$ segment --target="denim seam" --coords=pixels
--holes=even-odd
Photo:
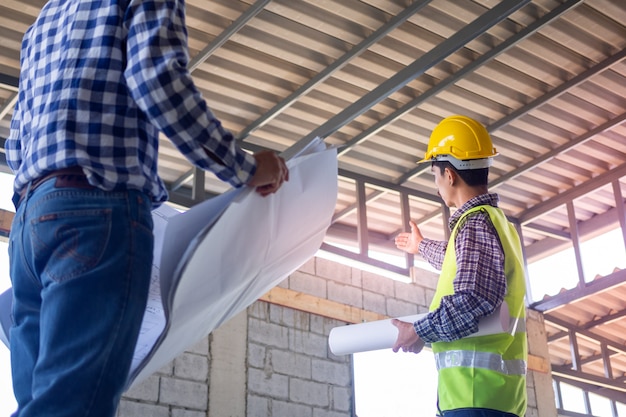
[[[95,388],[90,402],[87,408],[85,416],[89,416],[96,402],[97,394],[100,390],[105,372],[108,367],[111,360],[113,348],[120,336],[121,324],[126,313],[129,301],[131,288],[130,284],[132,269],[132,262],[127,262],[127,267],[125,284],[124,303],[121,307],[118,317],[115,331],[113,332],[114,336],[109,344],[105,355],[106,359],[102,365],[99,377],[95,385]],[[127,214],[130,215],[130,205],[128,199],[128,194],[126,194],[126,205]],[[133,246],[129,251],[130,256],[126,259],[132,259],[135,251]],[[129,236],[129,241],[134,245],[134,241],[133,236]],[[130,233],[134,234],[132,227]]]

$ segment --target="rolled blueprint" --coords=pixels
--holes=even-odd
[[[329,346],[332,353],[337,356],[342,355],[391,348],[397,340],[398,330],[392,323],[392,319],[387,319],[342,326],[331,329],[329,336]],[[479,331],[467,337],[473,337],[507,332],[514,333],[517,326],[517,320],[510,318],[508,307],[504,301],[499,310],[479,321]],[[413,315],[400,317],[396,319],[406,322],[413,323],[427,314]]]

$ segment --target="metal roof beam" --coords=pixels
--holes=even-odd
[[[188,67],[189,72],[193,72],[197,67],[203,63],[218,49],[227,42],[229,38],[235,34],[259,13],[260,13],[271,0],[258,0],[243,13],[227,28],[222,32],[189,62]]]
[[[619,224],[617,219],[618,208],[613,208],[601,214],[596,215],[586,221],[579,223],[579,232],[583,241],[600,235],[612,229]],[[530,260],[552,254],[564,249],[571,247],[571,240],[562,239],[555,236],[546,238],[526,246],[527,255],[527,259]],[[524,224],[524,229],[528,226]]]
[[[569,377],[566,375],[564,376],[554,376],[554,380],[568,384],[589,392],[596,394],[600,396],[605,397],[613,401],[618,401],[626,404],[626,393],[606,387],[602,387],[592,382],[584,382],[580,380]]]
[[[166,187],[168,187],[168,193],[169,195],[168,202],[179,206],[185,208],[189,208],[199,203],[194,198],[193,193],[193,189],[190,187],[180,187],[175,190],[171,190],[171,184],[166,184]],[[205,191],[204,199],[208,199],[219,196],[219,194],[208,192]]]
[[[252,132],[266,124],[303,96],[307,94],[317,86],[335,73],[349,63],[352,59],[357,57],[364,52],[374,44],[383,38],[390,32],[395,29],[433,0],[423,0],[414,2],[390,20],[367,37],[345,54],[308,81],[260,117],[245,128],[238,136],[238,140],[245,140]]]
[[[618,180],[614,180],[612,183],[613,192],[615,200],[618,215],[618,219],[622,233],[623,241],[626,250],[626,205],[624,202],[624,198],[622,193],[620,184]]]
[[[571,242],[571,236],[568,232],[540,225],[532,223],[527,223],[529,224],[524,225],[524,228],[537,232],[546,236],[552,237],[556,239]]]
[[[386,190],[397,192],[401,194],[405,194],[416,197],[416,198],[439,204],[441,203],[441,197],[427,193],[399,185],[389,183],[385,181],[364,175],[355,173],[341,168],[338,171],[339,176],[352,179],[356,181],[361,181]]]
[[[613,169],[597,176],[579,185],[540,203],[520,213],[518,219],[523,225],[553,210],[554,210],[567,203],[585,195],[626,175],[626,162]],[[623,114],[619,119],[626,120],[626,114]]]
[[[185,183],[191,179],[194,174],[194,168],[191,168],[183,174],[172,183],[169,185],[168,190],[171,191],[175,191],[182,187]]]
[[[607,350],[611,349],[610,355],[619,354],[626,354],[624,346],[605,337],[596,334],[587,329],[584,329],[578,326],[572,324],[562,319],[557,318],[549,313],[545,313],[544,316],[544,320],[563,328],[567,329],[567,336],[572,337],[572,333],[576,339],[576,334],[580,334],[582,337],[595,342],[599,345],[604,345]],[[580,366],[586,362],[581,361],[579,356],[579,363],[577,367],[580,371]],[[601,359],[602,355],[598,355],[597,359]],[[574,366],[575,361],[572,361],[572,366]]]
[[[585,281],[584,270],[582,262],[582,258],[580,246],[580,238],[578,229],[578,223],[575,212],[573,201],[569,201],[566,205],[568,216],[570,232],[572,237],[572,241],[577,269],[579,285],[581,287],[585,286]]]
[[[552,374],[569,380],[578,381],[606,388],[624,393],[626,392],[626,384],[600,376],[578,371],[574,371],[565,366],[552,366]]]
[[[15,92],[8,98],[2,106],[0,106],[0,120],[1,120],[14,108],[18,98],[18,94],[19,93]]]
[[[282,153],[286,160],[302,149],[317,137],[326,138],[386,98],[400,89],[438,63],[444,60],[455,52],[528,3],[531,0],[520,0],[516,1],[503,1],[461,29],[368,93],[320,126],[298,141]]]
[[[19,78],[7,74],[1,73],[0,74],[0,87],[13,91],[17,92],[18,91],[19,83]]]
[[[497,178],[489,184],[490,188],[494,188],[536,167],[541,164],[550,160],[592,139],[596,136],[604,132],[622,124],[626,119],[626,112],[612,119],[611,119],[582,135],[567,142],[562,145],[555,148],[550,151],[540,155],[523,165]],[[624,56],[626,49],[619,54]]]
[[[582,287],[578,287],[565,291],[546,300],[539,301],[531,304],[530,308],[544,313],[576,300],[608,289],[620,285],[626,281],[626,268],[612,273],[601,278],[587,283]],[[560,325],[560,322],[555,321],[554,318],[548,319]],[[591,337],[598,338],[592,335]]]
[[[383,129],[388,125],[401,118],[420,104],[430,98],[457,82],[468,74],[474,71],[514,45],[537,31],[571,9],[581,4],[583,0],[571,0],[554,9],[513,36],[507,39],[488,52],[483,55],[428,90],[424,92],[418,97],[364,131],[343,145],[337,155],[341,156],[348,152],[357,145],[365,141]],[[429,164],[422,164],[397,179],[394,183],[398,184],[402,184],[410,179],[428,169]]]
[[[345,144],[339,154],[341,156],[357,145],[363,142],[406,114],[428,99],[434,96],[493,59],[527,37],[531,35],[563,14],[572,8],[577,6],[583,2],[582,0],[570,0],[551,11],[520,31],[456,72],[449,77],[441,81],[423,93],[418,97],[356,136]],[[426,166],[420,166],[399,178],[396,183],[401,184],[426,169]]]
[[[553,98],[578,85],[585,80],[619,62],[626,57],[626,48],[610,57],[576,77],[566,82],[549,93],[538,98],[527,105],[517,110],[510,115],[491,125],[486,127],[490,133],[518,118]],[[541,155],[516,169],[497,178],[488,185],[492,189],[515,177],[519,176],[540,164],[549,160],[591,139],[599,134],[622,124],[626,118],[625,113],[600,125],[588,132],[545,154]],[[563,196],[566,192],[533,207],[520,214],[518,218],[520,222],[527,223],[549,211],[542,208],[554,200],[561,202],[552,208],[553,209],[568,202]],[[401,177],[398,181],[400,184],[429,168],[428,164],[423,164]],[[618,178],[625,176],[626,172],[616,177]],[[579,186],[568,191],[579,190]]]
[[[366,204],[366,198],[365,183],[361,181],[357,181],[357,202],[358,206],[357,211],[357,239],[359,251],[359,254],[366,256],[368,255],[369,243],[368,234]]]
[[[325,242],[324,241],[319,249],[354,261],[361,262],[386,271],[406,277],[410,276],[410,268],[402,268],[370,257],[366,254],[362,254],[349,251],[332,245]]]
[[[620,52],[607,58],[596,65],[579,74],[522,107],[516,110],[489,126],[489,129],[493,131],[497,130],[544,104],[553,99],[558,97],[573,88],[581,84],[596,75],[606,70],[626,58],[626,49],[622,49]]]

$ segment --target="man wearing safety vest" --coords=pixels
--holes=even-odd
[[[513,225],[508,222],[502,210],[498,208],[498,196],[488,192],[487,178],[492,159],[497,154],[487,130],[478,122],[466,116],[451,116],[441,121],[432,132],[426,154],[422,162],[430,162],[437,190],[446,205],[457,209],[448,221],[451,232],[449,242],[425,239],[414,221],[410,222],[411,231],[399,234],[395,240],[397,248],[413,254],[419,253],[433,266],[441,271],[437,288],[428,315],[414,323],[392,321],[400,332],[392,350],[419,353],[426,343],[431,344],[438,371],[438,408],[443,417],[523,417],[526,409],[526,377],[527,345],[524,321],[525,273],[520,239]],[[512,332],[472,337],[478,330],[479,319],[498,311],[504,301],[512,320],[517,319],[518,324]]]

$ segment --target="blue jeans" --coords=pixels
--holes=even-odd
[[[473,408],[468,408],[466,409],[459,409],[447,411],[443,411],[443,417],[517,417],[516,415],[496,410]]]
[[[55,178],[44,182],[19,204],[11,230],[9,246],[11,275],[13,290],[13,326],[10,332],[11,361],[14,391],[19,406],[13,417],[51,416],[114,416],[126,381],[148,296],[153,250],[151,204],[147,196],[137,191],[106,192],[98,189],[55,188]]]

